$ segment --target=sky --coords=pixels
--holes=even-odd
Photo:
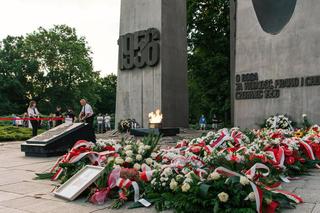
[[[0,38],[1,40],[8,35],[16,36],[28,34],[34,31],[41,26],[48,29],[54,25],[65,24],[76,29],[78,35],[86,37],[88,44],[91,48],[94,67],[95,71],[101,71],[102,76],[113,73],[116,74],[118,61],[118,50],[117,41],[119,34],[120,10],[120,0],[0,0],[1,9],[0,10]]]

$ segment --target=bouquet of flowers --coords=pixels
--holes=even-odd
[[[139,128],[139,124],[137,123],[135,119],[126,119],[124,120],[120,120],[120,122],[118,124],[118,131],[122,133],[124,133],[128,132],[133,128]]]
[[[179,212],[240,212],[274,212],[280,208],[291,207],[295,204],[301,203],[302,199],[294,194],[277,189],[282,181],[290,183],[290,177],[303,174],[310,168],[318,167],[320,156],[320,127],[315,125],[308,128],[295,130],[288,128],[270,128],[242,131],[238,128],[222,129],[216,132],[210,132],[200,137],[189,140],[185,139],[177,142],[176,146],[162,149],[158,148],[159,136],[151,136],[142,139],[100,140],[95,144],[85,141],[80,141],[65,155],[58,159],[50,173],[50,177],[54,180],[66,181],[87,164],[105,167],[104,174],[86,191],[89,201],[95,204],[102,204],[108,199],[114,199],[113,208],[119,208],[130,199],[134,201],[133,207],[143,206],[139,199],[143,198],[155,205],[157,210],[174,209]],[[282,125],[286,119],[282,119]],[[298,130],[301,134],[297,135]]]
[[[265,127],[269,129],[284,129],[293,130],[292,123],[292,121],[285,115],[274,115],[276,116],[272,116],[266,119],[265,123]]]

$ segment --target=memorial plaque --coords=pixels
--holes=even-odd
[[[235,126],[254,128],[270,115],[279,114],[288,114],[297,122],[302,122],[302,114],[306,114],[315,123],[320,123],[320,113],[318,109],[320,105],[320,18],[319,11],[320,5],[317,1],[275,0],[243,0],[239,1],[231,0],[231,65],[233,121]]]
[[[78,172],[73,176],[53,193],[57,196],[65,199],[71,201],[75,199],[86,189],[95,181],[100,177],[105,168],[103,167],[93,166],[87,165]]]
[[[43,133],[28,140],[21,145],[21,151],[25,152],[25,156],[36,156],[43,157],[58,156],[66,153],[69,149],[73,147],[74,143],[80,140],[90,140],[87,133],[88,131],[87,124],[81,123],[64,123]]]
[[[119,64],[117,84],[116,119],[116,123],[123,119],[134,119],[144,128],[148,128],[148,113],[156,109],[160,109],[164,113],[163,127],[188,127],[188,101],[187,78],[187,42],[186,19],[186,0],[121,0],[120,36],[118,40],[119,50]]]

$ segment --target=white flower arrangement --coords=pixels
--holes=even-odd
[[[98,139],[96,143],[96,146],[100,147],[101,148],[102,148],[109,145],[111,146],[120,145],[116,140],[110,139]]]
[[[289,118],[284,115],[274,115],[276,116],[272,116],[267,119],[266,120],[265,126],[269,129],[288,129],[292,130],[293,129],[291,125],[292,123],[292,122]]]

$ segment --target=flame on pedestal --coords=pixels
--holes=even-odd
[[[154,112],[150,112],[148,116],[149,118],[149,123],[154,123],[152,124],[161,123],[163,118],[163,114],[161,113],[160,109],[158,109]]]

